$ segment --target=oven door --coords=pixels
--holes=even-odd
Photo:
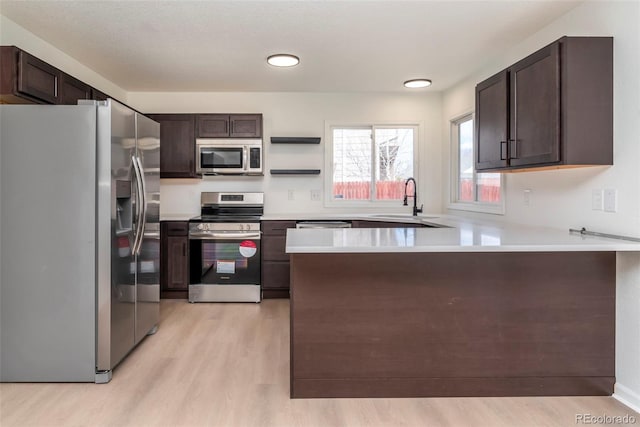
[[[213,232],[191,233],[189,238],[190,246],[190,285],[260,285],[260,231],[246,232],[227,232],[221,231]]]
[[[244,173],[246,168],[247,160],[247,151],[245,146],[241,145],[226,145],[222,146],[208,145],[200,145],[198,148],[197,173]]]

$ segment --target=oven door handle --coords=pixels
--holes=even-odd
[[[189,239],[208,240],[218,240],[223,239],[236,240],[255,239],[260,240],[260,232],[248,233],[242,233],[206,232],[193,232],[189,234]]]

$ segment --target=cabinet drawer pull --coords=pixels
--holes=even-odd
[[[500,141],[500,160],[507,160],[507,141]]]
[[[513,139],[515,140],[509,140],[510,146],[510,150],[509,159],[518,159],[518,153],[517,149],[518,145],[517,140]]]

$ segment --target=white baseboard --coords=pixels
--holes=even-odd
[[[637,412],[640,413],[640,394],[634,391],[629,388],[624,386],[619,383],[615,383],[613,397],[620,402]]]

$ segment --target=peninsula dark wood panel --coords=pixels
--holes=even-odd
[[[615,252],[586,252],[523,253],[401,253],[365,254],[291,254],[291,397],[510,396],[533,395],[611,395],[614,383],[615,293]]]

